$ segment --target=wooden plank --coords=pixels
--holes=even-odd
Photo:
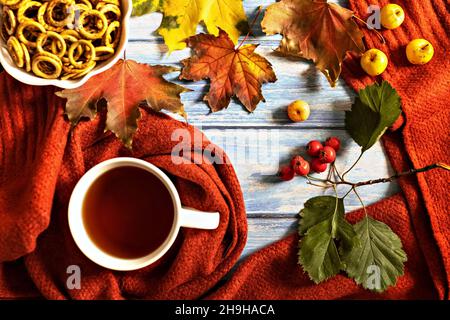
[[[249,255],[291,234],[297,230],[297,218],[282,218],[256,219],[250,218],[248,221],[248,237],[246,246],[241,257],[241,261],[245,259]]]
[[[323,75],[316,70],[312,63],[302,60],[295,61],[278,56],[274,51],[281,37],[277,35],[268,37],[261,33],[259,21],[254,27],[253,33],[255,37],[250,37],[247,43],[259,43],[258,53],[262,54],[271,62],[278,77],[278,81],[273,84],[267,84],[263,86],[263,93],[266,99],[266,103],[261,103],[253,114],[248,114],[237,100],[232,101],[228,109],[211,115],[208,107],[202,100],[209,87],[206,81],[192,82],[177,82],[195,91],[189,93],[185,93],[182,98],[189,116],[190,123],[207,127],[224,127],[228,126],[251,127],[273,127],[284,126],[296,128],[343,128],[344,110],[349,109],[354,95],[353,91],[341,80],[336,88],[331,88]],[[188,49],[172,52],[169,56],[161,37],[154,32],[158,27],[161,21],[161,14],[153,13],[140,17],[133,17],[130,26],[130,42],[127,48],[127,57],[142,62],[152,64],[164,64],[180,66],[180,60],[189,57],[190,53]],[[297,99],[307,100],[312,108],[312,113],[310,118],[307,122],[296,124],[289,121],[285,111],[288,104]],[[273,0],[244,0],[244,7],[251,20],[260,5],[264,7],[274,2]],[[170,80],[176,80],[178,75],[175,73],[168,76]],[[346,1],[338,1],[342,4]]]
[[[354,94],[341,79],[336,88],[331,88],[323,75],[319,73],[311,63],[303,61],[293,62],[274,54],[271,47],[261,45],[257,50],[271,61],[278,78],[278,82],[263,85],[263,94],[266,99],[266,103],[260,103],[257,109],[251,114],[247,112],[237,100],[233,100],[227,110],[211,114],[207,105],[202,100],[209,87],[206,81],[192,82],[177,80],[178,74],[174,73],[166,77],[170,80],[176,82],[194,91],[182,94],[182,99],[189,117],[189,122],[195,125],[212,126],[235,126],[252,127],[257,126],[270,127],[285,126],[295,128],[319,128],[323,127],[342,128],[344,124],[344,111],[350,108]],[[131,42],[127,50],[127,57],[137,61],[152,64],[165,64],[179,66],[179,61],[189,56],[189,50],[176,51],[169,56],[162,57],[157,53],[163,45],[149,42]],[[286,109],[291,102],[298,99],[306,100],[311,106],[312,112],[308,121],[301,123],[293,123],[287,118]]]
[[[341,173],[353,163],[358,156],[360,149],[343,130],[318,130],[314,129],[304,130],[274,129],[205,129],[204,131],[211,141],[222,147],[228,154],[239,178],[244,195],[248,215],[280,214],[278,215],[294,216],[302,207],[304,202],[311,197],[323,194],[333,194],[332,190],[325,191],[320,188],[306,184],[305,179],[298,177],[288,182],[280,182],[275,175],[280,163],[285,165],[294,154],[304,154],[304,147],[308,141],[315,139],[323,141],[330,136],[338,136],[343,142],[343,146],[338,155],[337,167]],[[350,181],[360,181],[389,176],[392,172],[382,146],[378,143],[364,155],[358,166],[347,176]],[[399,190],[396,183],[365,186],[357,189],[367,205],[371,204],[387,196],[394,194]],[[351,194],[344,200],[348,212],[361,207],[360,203],[355,195]],[[339,195],[344,195],[348,187],[339,187]],[[325,177],[325,173],[317,176]]]

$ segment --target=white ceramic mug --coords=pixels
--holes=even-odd
[[[181,227],[185,227],[201,229],[216,229],[219,224],[220,217],[218,212],[208,213],[182,207],[179,195],[174,185],[167,175],[155,166],[145,161],[134,158],[127,158],[123,157],[105,161],[91,168],[80,180],[77,184],[71,196],[68,209],[68,220],[70,230],[75,242],[81,251],[92,261],[106,268],[116,270],[126,271],[139,269],[147,266],[153,263],[163,256],[173,244]],[[174,213],[174,221],[170,232],[162,245],[151,253],[145,256],[133,259],[125,259],[114,256],[100,249],[90,237],[85,227],[83,220],[83,203],[86,195],[90,187],[96,179],[104,173],[112,169],[126,166],[130,166],[140,168],[153,174],[161,180],[169,192],[173,201]]]

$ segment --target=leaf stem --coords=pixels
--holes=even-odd
[[[324,183],[331,182],[331,181],[325,179],[321,179],[308,175],[307,174],[306,178],[311,180]]]
[[[337,175],[340,180],[342,181],[343,179],[343,177],[342,177],[337,169],[336,164],[335,166],[335,162],[333,162],[332,166],[334,171]]]
[[[367,210],[363,201],[356,189],[355,185],[353,188],[352,186],[352,189],[355,194],[359,200],[362,206],[366,216],[367,216]]]
[[[350,194],[351,191],[352,193],[353,189],[353,188],[350,188],[346,194],[341,198],[344,199]]]
[[[356,160],[350,168],[342,174],[342,176],[341,180],[343,181],[346,174],[349,172],[355,167],[362,157],[364,153],[361,149],[361,151],[360,154]]]
[[[260,15],[262,11],[262,6],[259,6],[257,10],[258,10],[256,14],[249,27],[249,29],[246,35],[239,44],[236,49],[237,50],[241,49],[240,48],[248,38],[250,34],[252,29],[256,23],[256,22]]]
[[[307,183],[314,186],[324,188],[328,188],[332,186],[329,185],[320,185],[312,182],[311,179],[312,178],[314,177],[305,176],[308,181]],[[318,179],[314,178],[314,180],[324,183],[326,183],[326,180]]]
[[[333,168],[334,161],[332,165],[330,165],[329,171],[328,169],[327,179],[325,180],[330,181],[331,179],[334,171]]]

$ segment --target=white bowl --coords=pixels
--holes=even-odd
[[[122,56],[128,40],[128,26],[132,10],[132,0],[120,0],[121,2],[122,17],[121,26],[121,38],[114,56],[98,65],[91,71],[83,77],[79,79],[72,80],[44,79],[36,76],[32,73],[27,72],[23,69],[17,67],[9,54],[5,41],[0,36],[0,62],[6,72],[19,81],[26,84],[38,86],[48,86],[50,85],[66,89],[71,89],[79,87],[86,83],[90,78],[107,70],[113,66]]]

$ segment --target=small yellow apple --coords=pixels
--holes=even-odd
[[[380,50],[376,49],[369,49],[362,55],[360,63],[361,63],[361,66],[366,73],[372,76],[377,76],[384,72],[388,64],[388,59],[384,52]]]
[[[402,7],[396,4],[388,4],[381,9],[381,25],[387,29],[394,29],[400,26],[403,22],[405,18],[405,15],[403,10]]]
[[[434,49],[431,43],[424,39],[414,39],[407,45],[406,50],[407,59],[413,64],[425,64],[429,62],[432,58],[434,54]]]
[[[296,100],[289,105],[287,110],[288,116],[293,122],[299,122],[304,121],[308,119],[310,115],[310,108],[308,103],[304,101],[300,100]]]

